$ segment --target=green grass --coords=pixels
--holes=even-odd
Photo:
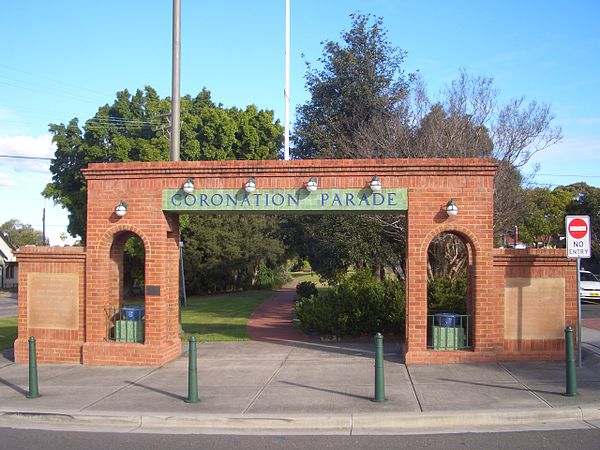
[[[272,295],[272,291],[248,291],[230,294],[188,297],[186,307],[182,309],[182,326],[185,334],[184,339],[188,339],[193,334],[199,342],[233,341],[245,341],[249,340],[246,329],[246,324],[253,311],[268,298]]]
[[[17,316],[12,317],[0,318],[0,351],[10,348],[12,348],[17,337]]]
[[[327,283],[321,282],[319,275],[314,272],[305,272],[291,272],[292,280],[300,282],[309,281],[314,283],[318,287],[326,287]]]
[[[246,329],[246,324],[253,311],[268,298],[272,295],[272,291],[248,291],[230,294],[203,296],[193,296],[188,298],[187,307],[182,308],[182,325],[186,340],[193,334],[199,342],[236,341],[245,341],[249,340]],[[12,348],[17,337],[17,317],[0,318],[0,351],[5,349]],[[131,304],[140,304],[130,299],[124,303]]]

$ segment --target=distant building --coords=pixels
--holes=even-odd
[[[18,265],[14,253],[16,249],[0,234],[0,270],[1,274],[0,283],[0,288],[17,288],[18,284]]]

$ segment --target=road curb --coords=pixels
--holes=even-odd
[[[445,412],[413,413],[319,415],[287,415],[283,416],[269,415],[160,415],[132,414],[122,415],[71,413],[53,413],[0,411],[0,427],[36,429],[54,429],[78,431],[95,431],[190,434],[289,434],[344,435],[406,434],[472,431],[478,429],[503,429],[575,428],[589,427],[587,422],[600,420],[600,407],[563,407],[525,410],[449,411]]]

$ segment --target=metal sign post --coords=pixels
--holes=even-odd
[[[580,279],[580,262],[581,258],[591,258],[590,220],[589,216],[567,216],[565,220],[567,251],[567,258],[576,258],[577,275],[577,294],[578,316],[577,332],[578,354],[578,367],[582,368],[582,337],[581,314]]]

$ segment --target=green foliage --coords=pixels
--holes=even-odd
[[[272,294],[266,291],[248,291],[243,293],[237,293],[215,296],[189,297],[187,306],[182,309],[182,327],[185,334],[184,339],[188,339],[193,334],[199,342],[229,341],[249,341],[247,334],[247,323],[253,311]]]
[[[567,213],[567,207],[573,198],[573,194],[561,188],[551,190],[548,188],[536,188],[525,191],[525,197],[529,210],[523,221],[523,225],[519,229],[520,238],[526,243],[535,245],[540,242],[544,245],[557,245],[559,242],[559,235],[564,234],[565,221],[565,217]]]
[[[398,334],[403,332],[405,316],[405,289],[403,281],[384,280],[378,283],[368,270],[360,270],[341,281],[334,289],[321,294],[302,299],[296,303],[296,311],[299,318],[305,328],[324,334],[331,334],[339,336],[357,336],[369,333],[382,332]]]
[[[297,284],[296,289],[296,294],[301,298],[308,298],[312,296],[315,296],[319,294],[315,283],[310,281],[304,281]]]
[[[133,296],[137,293],[134,292],[134,287],[143,288],[145,285],[145,252],[142,240],[136,236],[132,236],[125,244],[123,257],[124,270],[124,283],[125,296]]]
[[[324,42],[324,49],[320,60],[322,69],[312,69],[309,65],[309,70],[306,76],[306,87],[311,97],[308,103],[298,107],[294,155],[300,158],[325,157],[336,157],[336,141],[341,136],[349,136],[362,124],[388,115],[398,107],[398,103],[406,94],[407,82],[400,67],[405,57],[405,53],[390,44],[382,19],[369,15],[351,14],[352,24],[350,31],[342,33],[343,44],[331,41]]]
[[[431,313],[433,311],[454,312],[462,314],[467,314],[467,281],[466,276],[461,276],[454,279],[447,277],[434,277],[428,284],[428,309]]]
[[[271,216],[235,215],[195,215],[190,217],[187,226],[181,230],[181,236],[184,243],[184,264],[187,290],[193,293],[211,293],[243,289],[248,289],[254,285],[256,273],[261,263],[270,268],[282,266],[287,258],[286,249],[279,238],[279,222],[277,217]]]
[[[297,216],[288,218],[283,227],[283,231],[287,245],[303,258],[308,259],[312,269],[324,279],[333,284],[340,280],[350,267],[365,267],[378,268],[384,266],[394,266],[398,264],[401,258],[401,249],[396,241],[388,234],[383,232],[381,224],[371,217],[363,215],[327,215],[323,216]]]
[[[86,185],[80,171],[91,162],[164,161],[169,159],[168,117],[170,109],[170,99],[161,99],[152,87],[147,86],[142,90],[138,90],[133,95],[126,90],[118,92],[113,104],[100,107],[94,117],[86,121],[82,130],[77,119],[73,118],[68,124],[50,124],[50,131],[57,148],[50,169],[54,177],[44,190],[43,195],[66,208],[69,213],[68,233],[81,236],[85,242],[86,208]],[[212,102],[210,92],[203,90],[194,99],[187,95],[181,99],[181,160],[245,159],[269,159],[277,157],[283,138],[283,130],[272,111],[259,110],[252,104],[243,110],[236,108],[225,108]]]
[[[309,261],[305,259],[301,258],[296,258],[295,262],[294,262],[290,268],[290,272],[308,271],[311,269]]]
[[[283,267],[279,266],[272,268],[267,266],[265,263],[261,262],[258,267],[254,285],[255,288],[260,289],[277,289],[283,286],[290,279]]]
[[[16,219],[11,219],[0,226],[0,235],[4,236],[9,243],[16,249],[25,245],[44,245],[42,232],[34,229],[31,225],[23,223]]]
[[[590,186],[582,182],[560,188],[572,193],[572,199],[567,208],[568,215],[589,215],[591,226],[592,256],[596,262],[600,262],[600,188]]]

